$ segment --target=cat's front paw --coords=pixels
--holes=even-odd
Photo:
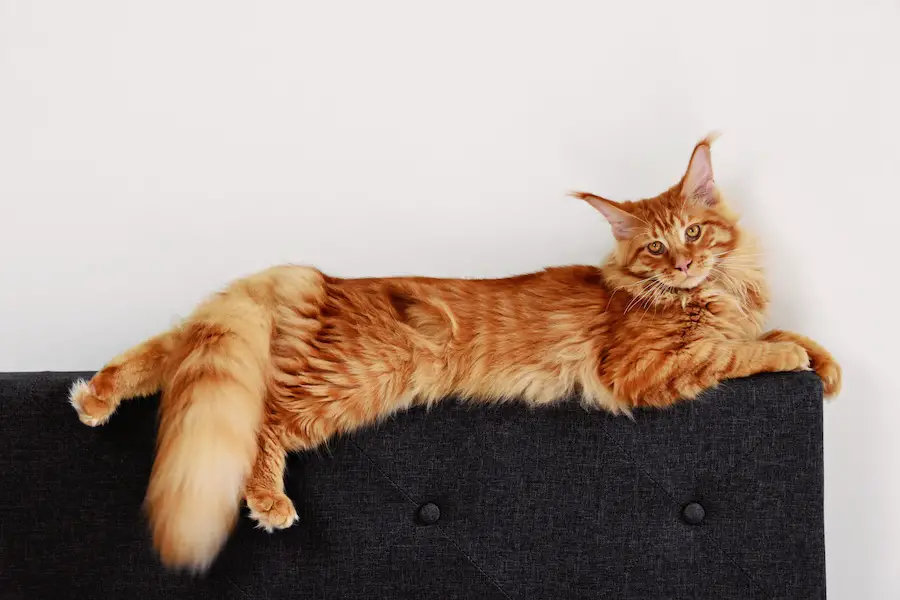
[[[840,365],[831,357],[814,356],[812,367],[822,380],[824,385],[824,396],[827,398],[832,398],[838,395],[842,386],[842,371]]]
[[[774,366],[776,371],[787,371],[810,370],[810,358],[807,350],[795,342],[787,341],[785,342],[774,342]]]
[[[247,492],[246,500],[250,513],[250,517],[257,521],[258,527],[263,529],[270,533],[277,529],[284,529],[289,527],[299,520],[296,510],[291,500],[283,493],[256,490]]]
[[[94,427],[104,424],[116,409],[111,403],[103,400],[96,393],[92,385],[83,379],[79,379],[72,384],[69,393],[70,404],[75,408],[82,423]]]

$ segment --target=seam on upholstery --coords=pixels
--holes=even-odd
[[[508,600],[512,600],[508,593],[501,587],[494,577],[490,575],[483,569],[465,552],[461,548],[453,537],[441,529],[441,535],[454,546],[457,551],[461,553],[472,566],[480,573]],[[348,440],[359,453],[368,460],[375,470],[383,477],[414,506],[418,505],[414,498],[403,488],[399,485],[382,469],[380,465],[367,454],[352,438]]]
[[[648,477],[651,481],[670,501],[675,507],[681,506],[672,493],[655,479],[644,466],[642,463],[637,460],[609,435],[604,427],[603,432],[607,439],[625,455],[644,475]],[[759,583],[729,554],[717,542],[710,533],[700,529],[708,540],[713,543],[720,552],[726,558],[752,583],[770,600],[774,600],[773,596]]]
[[[731,476],[736,469],[764,443],[768,439],[762,436],[750,449],[739,457],[729,469],[714,472],[712,479],[716,483],[728,476]],[[779,421],[778,424],[770,429],[770,432],[774,437],[784,432],[784,421]]]
[[[69,439],[75,442],[80,449],[92,456],[94,450],[90,446],[89,442],[80,438],[77,432],[73,429],[66,429]],[[104,460],[94,461],[99,462],[104,465],[107,470],[112,474],[117,482],[121,480],[119,472],[111,465]],[[47,403],[36,403],[42,416],[49,421],[50,417],[48,412]],[[89,431],[99,429],[97,428],[89,428],[83,427]],[[74,379],[69,381],[67,385],[69,386]],[[52,390],[49,394],[53,394]]]
[[[240,593],[242,597],[249,599],[247,600],[252,600],[252,597],[239,586],[226,574],[224,574],[224,577],[227,582],[231,584],[231,586],[235,589]]]
[[[393,480],[357,443],[353,439],[349,439],[350,444],[360,452],[384,478],[412,504],[417,505],[415,499],[404,489],[395,482]]]
[[[91,447],[87,441],[81,439],[74,429],[66,429],[67,437],[77,445],[79,449],[83,451],[88,455],[93,455],[95,449]],[[99,462],[113,475],[116,482],[121,481],[120,473],[110,464],[103,460],[96,460],[92,462]],[[43,417],[49,419],[47,411],[41,406],[40,412]]]
[[[732,472],[738,468],[748,457],[752,455],[763,442],[769,439],[765,437],[761,437],[750,449],[739,457],[730,468],[723,469],[723,470],[714,472],[712,480],[717,483],[722,479],[732,474]],[[770,431],[774,436],[779,432],[774,429]]]
[[[489,575],[464,551],[452,537],[442,530],[441,531],[441,535],[449,542],[453,545],[455,549],[467,559],[487,580],[491,582],[504,597],[508,600],[512,600],[510,596],[504,591],[494,579],[494,578]]]

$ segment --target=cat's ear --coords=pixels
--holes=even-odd
[[[720,197],[713,175],[710,147],[719,134],[714,133],[709,135],[695,146],[687,171],[682,181],[682,186],[681,190],[682,196],[688,200],[711,207],[719,203]]]
[[[597,210],[604,215],[611,226],[614,235],[617,240],[627,240],[633,238],[643,225],[642,221],[622,208],[620,204],[586,192],[572,192],[572,196],[586,201]]]

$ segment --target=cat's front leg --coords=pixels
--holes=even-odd
[[[661,351],[645,354],[630,367],[626,376],[615,382],[613,388],[616,396],[624,399],[634,405],[667,406],[679,400],[690,400],[724,380],[744,377],[763,372],[780,372],[810,369],[810,359],[806,350],[800,345],[792,341],[777,341],[708,339],[689,344],[676,351],[665,352]]]
[[[257,521],[259,527],[271,533],[275,530],[288,528],[298,520],[297,512],[291,500],[284,492],[284,473],[286,461],[286,452],[279,427],[267,422],[260,431],[258,439],[258,453],[254,467],[245,487],[245,499],[250,512],[250,517]]]
[[[820,376],[824,384],[824,395],[829,398],[836,396],[840,391],[842,384],[842,371],[840,365],[826,349],[816,342],[807,337],[793,332],[778,330],[773,330],[764,334],[760,339],[765,341],[776,342],[793,342],[803,347],[809,355],[812,369]]]

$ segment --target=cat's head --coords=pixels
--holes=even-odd
[[[617,202],[584,192],[576,192],[575,196],[583,199],[605,216],[611,226],[617,245],[614,259],[623,272],[639,280],[653,279],[670,288],[692,289],[701,285],[722,270],[717,268],[737,247],[741,235],[736,216],[725,204],[714,181],[710,150],[714,135],[710,135],[695,146],[686,172],[679,183],[658,196],[640,201]]]

